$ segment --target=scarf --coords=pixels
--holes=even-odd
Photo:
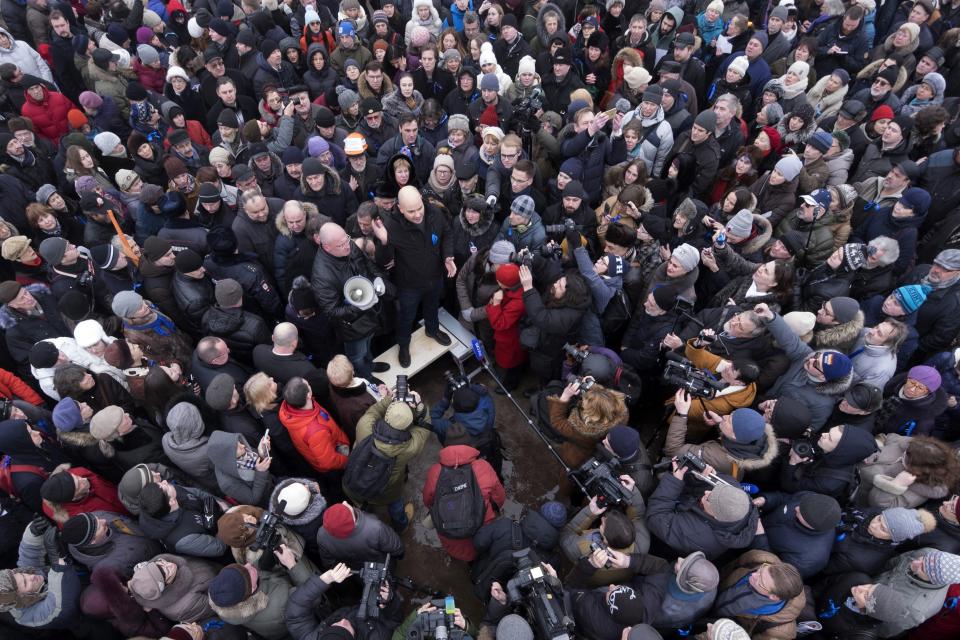
[[[761,459],[768,449],[768,442],[765,436],[754,442],[747,443],[743,443],[730,439],[725,436],[721,436],[721,446],[729,453],[740,460],[751,459]]]
[[[149,307],[155,312],[155,318],[147,324],[133,325],[124,320],[123,324],[125,328],[136,331],[153,331],[162,336],[176,335],[178,331],[174,323],[164,315],[159,313],[154,305],[150,304]]]
[[[408,430],[402,430],[394,428],[382,419],[375,422],[373,430],[373,435],[375,439],[386,444],[401,444],[409,441],[412,437]]]

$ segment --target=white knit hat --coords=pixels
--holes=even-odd
[[[82,348],[87,348],[95,345],[106,337],[103,329],[97,320],[92,319],[88,319],[77,324],[74,330],[74,338],[77,344]]]
[[[180,77],[189,82],[189,76],[186,71],[182,67],[178,66],[171,66],[168,70],[166,76],[166,81],[170,81],[176,77]]]
[[[749,65],[749,61],[747,57],[743,55],[740,55],[733,59],[727,69],[738,73],[741,77],[741,78],[746,76]]]
[[[497,64],[497,60],[492,48],[492,44],[488,41],[483,43],[481,46],[481,52],[479,60],[481,67],[487,64]]]
[[[518,74],[529,73],[535,73],[535,62],[534,58],[528,55],[524,55],[521,59],[518,66]]]

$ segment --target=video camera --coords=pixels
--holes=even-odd
[[[572,640],[574,636],[574,621],[565,611],[562,591],[557,581],[549,576],[540,564],[535,564],[530,557],[530,548],[513,552],[518,568],[517,574],[509,580],[506,587],[511,602],[523,602],[528,620],[535,629],[535,637],[550,640]]]
[[[707,372],[694,366],[691,361],[673,352],[667,352],[665,366],[662,376],[663,381],[668,385],[682,388],[694,396],[710,399],[714,398],[718,390],[724,388],[723,382],[715,379]]]
[[[277,528],[280,523],[280,519],[279,515],[271,510],[264,510],[258,526],[254,542],[250,545],[250,549],[254,551],[264,550],[266,554],[272,555],[273,551],[278,547],[281,542],[281,536]],[[284,500],[279,502],[278,511],[283,512],[286,506],[286,501]]]
[[[391,557],[388,553],[383,563],[371,562],[365,562],[359,572],[363,585],[361,601],[359,606],[358,619],[362,620],[380,618],[380,587],[390,579],[389,568]]]
[[[629,495],[612,468],[610,461],[602,461],[595,458],[590,458],[578,469],[571,474],[581,483],[585,494],[589,497],[596,498],[597,507],[604,508],[624,504],[629,501]]]
[[[447,384],[446,383],[445,393],[452,396],[453,393],[462,388],[469,386],[469,380],[464,376],[460,374],[456,374],[449,370],[445,370],[443,374]]]
[[[532,132],[540,129],[540,121],[536,114],[543,108],[543,91],[537,86],[529,97],[519,98],[512,101],[511,105],[515,121],[519,123],[522,127]]]
[[[706,474],[707,464],[700,456],[688,451],[675,459],[677,465],[678,469],[686,467],[696,478],[708,484],[713,487],[720,485],[729,485],[730,483],[713,473]],[[654,471],[659,472],[671,469],[674,459],[669,459],[654,466]],[[747,483],[743,483],[738,486],[748,493],[756,493],[755,487]]]
[[[454,620],[456,609],[455,601],[451,595],[441,599],[436,599],[429,601],[436,609],[418,614],[409,629],[407,636],[410,640],[420,640],[428,638],[433,638],[437,640],[446,640],[450,638],[457,640],[464,637],[465,631],[456,626]]]
[[[522,250],[524,251],[514,253],[511,257],[511,262],[519,266],[525,266],[529,268],[532,268],[534,260],[534,255],[528,250]]]

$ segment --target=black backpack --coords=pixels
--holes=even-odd
[[[375,437],[371,435],[363,440],[350,452],[344,474],[342,483],[345,490],[353,496],[363,500],[369,500],[381,495],[387,486],[395,464],[395,459],[386,455],[377,449],[375,445]]]
[[[486,505],[471,464],[454,467],[442,466],[437,482],[433,503],[430,512],[434,526],[438,534],[454,539],[464,539],[471,538],[483,524],[486,510]]]

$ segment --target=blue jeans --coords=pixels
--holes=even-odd
[[[409,346],[411,335],[411,328],[417,317],[418,306],[422,303],[424,323],[427,333],[435,335],[439,332],[438,312],[440,299],[442,292],[442,281],[438,280],[430,289],[398,289],[398,313],[396,334],[397,344],[401,346]]]
[[[396,529],[402,530],[406,528],[409,522],[404,510],[405,504],[402,499],[388,505],[388,509],[389,515]]]
[[[343,341],[344,353],[353,365],[357,376],[369,379],[372,375],[373,356],[370,350],[373,335],[356,340],[348,341]]]

